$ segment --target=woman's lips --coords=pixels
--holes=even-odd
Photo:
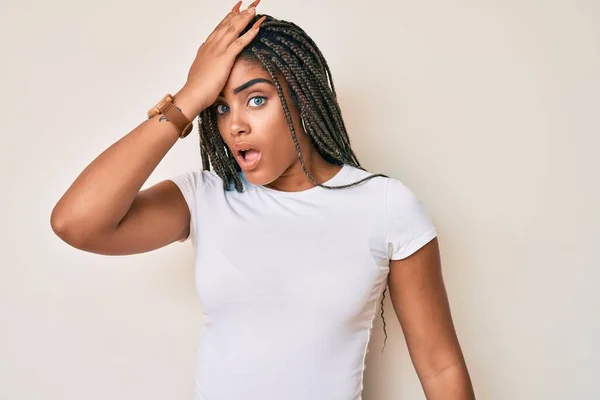
[[[251,149],[243,153],[239,151],[235,157],[238,163],[243,170],[248,171],[252,170],[256,168],[261,158],[262,154],[260,151]]]

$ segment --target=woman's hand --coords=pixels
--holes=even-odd
[[[244,48],[252,41],[259,31],[259,27],[266,17],[260,19],[242,37],[238,36],[255,15],[257,6],[260,0],[256,0],[245,10],[240,12],[241,0],[236,4],[200,47],[188,74],[187,82],[182,90],[193,95],[198,113],[214,103],[222,89],[225,85],[234,63],[235,59]]]

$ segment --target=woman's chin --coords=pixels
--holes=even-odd
[[[263,186],[269,184],[274,181],[279,177],[275,174],[267,169],[258,167],[247,171],[243,171],[245,178],[252,184],[256,186]]]

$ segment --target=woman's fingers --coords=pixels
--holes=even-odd
[[[230,22],[233,17],[239,14],[242,1],[240,0],[234,5],[232,9],[215,28],[209,35],[206,40],[207,43],[213,40],[217,37],[220,37],[221,30],[225,27],[226,28],[230,26]]]
[[[239,1],[232,9],[232,12],[237,13],[239,13],[242,2],[243,1]],[[260,2],[260,0],[254,0],[248,7],[248,8],[252,7],[256,7]]]
[[[189,71],[186,86],[193,92],[197,94],[198,105],[208,106],[214,103],[227,80],[235,59],[239,54],[256,36],[259,31],[259,26],[267,18],[264,16],[254,23],[252,28],[240,36],[240,32],[251,22],[256,13],[254,5],[258,4],[259,0],[252,2],[250,9],[239,12],[241,2],[237,3],[204,43],[200,47]]]
[[[240,33],[255,15],[257,6],[261,0],[254,0],[244,11],[239,11],[243,1],[238,1],[224,18],[207,38],[206,42],[222,43],[223,47],[227,48],[234,40],[236,40]]]
[[[232,17],[236,15],[233,10],[227,14],[224,18],[215,28],[209,35],[207,38],[206,42],[209,42],[213,40],[220,35],[219,34],[219,33],[222,27],[228,23],[226,22],[232,18]]]
[[[232,8],[232,12],[234,13],[238,13],[240,10],[240,6],[241,8],[242,1],[240,1]]]
[[[254,1],[250,4],[248,8],[252,7],[256,8],[260,2],[262,0],[256,0]]]
[[[254,23],[252,28],[250,29],[252,30],[256,30],[258,33],[259,28],[262,23],[266,18],[266,16],[262,16],[261,18]]]
[[[227,50],[232,57],[236,57],[256,36],[259,32],[260,26],[267,16],[263,16],[252,25],[254,26],[250,29],[243,35],[239,37],[235,40],[229,46]]]
[[[224,49],[228,48],[231,43],[238,38],[241,32],[254,17],[256,13],[256,9],[254,7],[250,7],[235,15],[231,19],[227,20],[223,26],[219,29],[214,39],[215,43],[218,43],[219,47]]]

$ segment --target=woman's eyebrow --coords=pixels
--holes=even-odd
[[[273,86],[276,86],[271,81],[265,78],[255,78],[241,85],[233,90],[233,93],[236,94],[258,83],[267,83]],[[223,92],[221,92],[219,96],[220,97],[225,97]]]

